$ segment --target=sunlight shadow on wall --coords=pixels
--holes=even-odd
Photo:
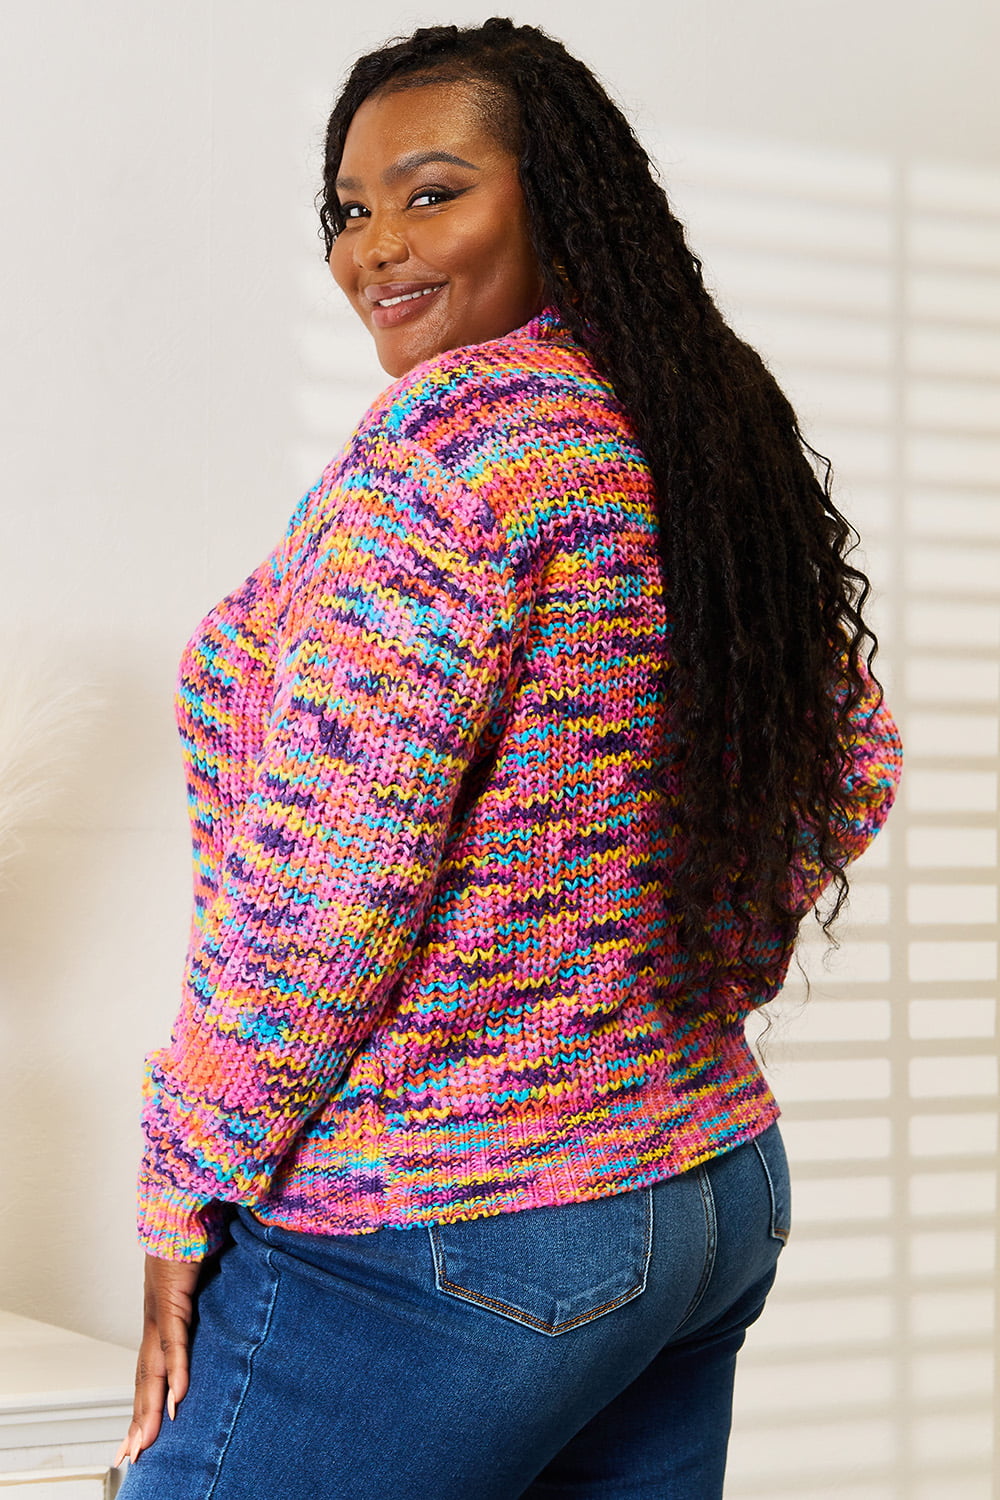
[[[881,644],[878,669],[903,732],[907,756],[903,788],[889,828],[860,863],[842,948],[826,961],[815,931],[806,930],[801,949],[813,996],[794,972],[777,1006],[765,1050],[793,1167],[795,1225],[770,1305],[750,1336],[740,1375],[728,1495],[863,1500],[987,1500],[992,1494],[993,1327],[996,1256],[997,717],[1000,622],[1000,173],[954,166],[908,163],[683,136],[660,143],[665,183],[732,324],[760,350],[797,407],[807,438],[834,461],[838,503],[862,533]]]

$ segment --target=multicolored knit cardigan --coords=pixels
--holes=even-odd
[[[353,1233],[462,1219],[619,1193],[680,1172],[762,1132],[779,1113],[744,1038],[744,1016],[780,989],[791,951],[761,923],[750,967],[736,965],[710,995],[699,992],[670,907],[675,827],[664,785],[671,786],[669,602],[661,586],[650,476],[620,404],[550,309],[504,339],[439,355],[388,388],[295,512],[282,544],[201,626],[182,659],[178,704],[193,822],[196,892],[182,1006],[170,1044],[147,1059],[139,1237],[154,1255],[196,1260],[220,1244],[224,1201],[248,1204],[264,1222],[312,1232]],[[900,744],[891,716],[860,705],[844,852],[859,854],[886,817],[900,769]],[[821,889],[806,848],[794,878],[804,910]]]

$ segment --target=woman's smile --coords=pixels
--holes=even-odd
[[[438,283],[425,286],[416,286],[406,283],[372,283],[365,288],[365,294],[372,304],[371,318],[374,326],[381,329],[393,327],[406,320],[421,315],[427,308],[427,300],[443,290],[445,283]]]
[[[438,83],[373,95],[355,113],[346,138],[337,178],[341,226],[329,256],[332,274],[373,335],[380,362],[389,374],[399,377],[419,363],[447,350],[500,337],[529,321],[543,306],[543,283],[532,243],[516,158],[486,125],[482,88],[468,83]]]

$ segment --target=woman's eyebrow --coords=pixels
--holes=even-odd
[[[382,174],[384,183],[392,183],[421,167],[430,163],[439,162],[460,166],[473,170],[480,170],[475,164],[446,151],[429,150],[407,154],[389,166]],[[337,190],[356,191],[360,189],[361,183],[356,178],[338,176],[335,183]]]

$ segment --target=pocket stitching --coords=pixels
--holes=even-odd
[[[698,1169],[698,1181],[705,1220],[705,1259],[700,1281],[675,1331],[675,1337],[696,1312],[706,1293],[714,1272],[718,1241],[718,1220],[714,1195],[707,1169],[703,1166]]]
[[[770,1231],[772,1238],[776,1239],[784,1245],[788,1240],[790,1232],[790,1226],[778,1226],[778,1206],[774,1180],[764,1153],[760,1146],[758,1138],[754,1138],[752,1143],[765,1174],[767,1180],[771,1210],[770,1219]]]
[[[556,1336],[597,1318],[632,1300],[645,1290],[652,1249],[652,1188],[644,1188],[646,1223],[641,1275],[638,1282],[617,1297],[561,1323],[550,1324],[510,1304],[461,1286],[448,1278],[444,1251],[437,1232],[439,1226],[428,1226],[435,1268],[435,1280],[438,1288],[455,1298],[483,1308],[545,1334]]]

